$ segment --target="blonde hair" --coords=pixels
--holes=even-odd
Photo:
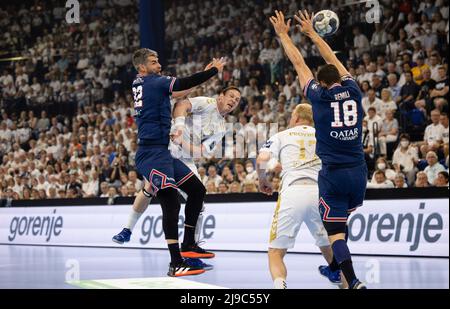
[[[390,101],[392,100],[392,93],[390,89],[388,88],[384,88],[383,90],[382,88],[381,94],[386,93],[387,93],[388,97],[387,100]]]
[[[313,116],[312,107],[310,104],[304,103],[300,103],[302,104],[298,104],[294,109],[292,113],[292,115],[296,115],[299,119],[305,120],[310,122],[311,125],[315,124],[314,123]]]

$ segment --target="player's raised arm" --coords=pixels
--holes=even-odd
[[[299,25],[300,31],[309,37],[317,47],[322,57],[323,57],[327,64],[331,64],[335,66],[338,70],[341,77],[350,74],[343,64],[339,61],[332,49],[314,29],[313,24],[313,18],[314,14],[309,15],[309,14],[306,10],[304,11],[299,10],[297,15],[295,15],[295,19],[299,22],[300,26]]]
[[[205,82],[220,72],[222,72],[226,62],[224,58],[214,59],[207,67],[204,71],[194,74],[188,77],[176,79],[173,86],[173,92],[182,91],[190,89],[199,85]]]
[[[292,41],[288,33],[290,28],[291,20],[286,23],[283,13],[279,11],[275,11],[275,16],[270,17],[270,21],[272,24],[276,33],[280,39],[282,45],[286,54],[294,66],[298,75],[299,80],[302,90],[310,80],[314,78],[312,72],[306,64],[303,57]]]

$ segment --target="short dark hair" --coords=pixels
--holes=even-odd
[[[241,93],[240,89],[237,87],[233,86],[229,86],[227,87],[222,89],[221,94],[227,95],[226,94],[227,92],[233,90],[237,91],[237,92]]]
[[[440,171],[442,172],[437,173],[441,175],[448,181],[449,177],[449,173],[445,171]]]
[[[401,134],[399,139],[402,140],[400,139],[405,139],[410,140],[411,139],[409,134],[405,133],[403,133]]]
[[[341,81],[341,77],[338,70],[335,65],[329,64],[325,64],[318,72],[317,77],[319,81],[319,82],[323,82],[328,86],[330,86],[335,83],[339,83]]]
[[[153,56],[158,57],[158,53],[156,51],[146,48],[141,48],[134,52],[133,56],[132,57],[132,61],[133,65],[137,71],[139,69],[139,65],[143,65],[146,63],[149,56]]]

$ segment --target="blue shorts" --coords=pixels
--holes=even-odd
[[[137,171],[149,182],[151,183],[152,193],[154,196],[159,190],[171,187],[175,189],[195,174],[181,161],[172,157],[167,146],[139,146],[136,155],[135,159]]]
[[[323,221],[330,222],[346,222],[350,213],[363,204],[367,183],[367,165],[364,163],[355,167],[343,168],[328,167],[324,164],[319,174],[318,182],[319,190],[319,210]]]

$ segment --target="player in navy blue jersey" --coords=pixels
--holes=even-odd
[[[135,159],[137,170],[145,178],[144,195],[149,200],[151,196],[157,196],[161,205],[163,216],[163,229],[171,257],[168,276],[181,276],[201,274],[206,271],[195,261],[182,258],[178,241],[178,223],[180,207],[177,188],[185,192],[188,196],[185,208],[185,225],[184,238],[181,248],[183,250],[213,257],[215,255],[204,250],[195,243],[195,228],[197,220],[203,205],[203,201],[206,191],[202,183],[184,163],[172,157],[168,148],[172,123],[170,99],[172,92],[188,90],[205,82],[223,70],[225,63],[222,59],[215,59],[208,66],[206,70],[185,78],[178,78],[161,75],[161,66],[158,61],[158,54],[150,49],[143,48],[134,52],[132,60],[138,74],[132,85],[134,100],[135,117],[138,128],[138,148]]]
[[[358,280],[354,272],[350,253],[346,241],[348,230],[346,225],[349,214],[363,204],[367,180],[367,167],[365,162],[362,141],[362,130],[363,110],[361,100],[361,92],[358,85],[327,44],[314,30],[311,16],[305,11],[296,16],[301,32],[310,38],[314,43],[327,64],[319,69],[316,80],[301,54],[292,41],[288,34],[291,20],[286,23],[282,12],[275,11],[275,16],[270,19],[287,55],[295,68],[304,94],[312,104],[317,143],[316,152],[322,162],[322,168],[319,174],[318,182],[319,188],[319,210],[333,250],[334,257],[351,289],[359,289],[366,288],[364,284]]]

